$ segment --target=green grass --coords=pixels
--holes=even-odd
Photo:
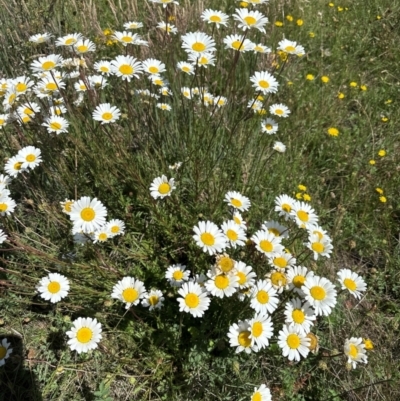
[[[247,36],[274,49],[283,36],[304,45],[307,55],[283,63],[278,56],[242,54],[234,67],[232,52],[219,46],[216,65],[189,77],[175,72],[175,62],[187,59],[178,36],[165,37],[154,26],[165,17],[162,7],[151,3],[102,1],[91,6],[81,1],[22,1],[0,2],[0,78],[28,74],[30,63],[41,55],[62,51],[52,45],[35,46],[27,41],[31,34],[48,31],[56,36],[79,31],[97,43],[96,60],[113,58],[126,50],[120,45],[107,46],[102,29],[122,30],[123,22],[140,19],[145,26],[139,31],[151,46],[135,48],[132,54],[142,61],[150,56],[164,61],[173,97],[167,99],[173,110],[170,114],[156,108],[154,99],[145,102],[133,91],[152,87],[145,78],[126,84],[114,77],[95,102],[88,95],[78,108],[71,103],[76,96],[72,85],[65,91],[70,127],[68,134],[50,135],[42,125],[44,115],[39,115],[28,125],[9,124],[0,131],[1,157],[5,160],[26,145],[40,147],[44,162],[32,172],[14,179],[9,189],[18,206],[13,216],[0,218],[9,238],[0,251],[0,335],[11,339],[15,352],[0,371],[0,401],[19,400],[249,400],[254,388],[267,383],[274,401],[353,400],[396,400],[400,398],[398,338],[400,334],[399,235],[399,148],[398,144],[399,86],[397,77],[400,7],[389,0],[344,1],[331,7],[325,2],[272,1],[258,9],[271,19],[265,35],[253,31]],[[231,324],[251,316],[251,311],[237,302],[214,299],[202,320],[177,312],[176,290],[165,285],[164,272],[171,263],[185,263],[196,273],[208,271],[212,258],[201,252],[192,239],[192,228],[201,219],[222,223],[228,215],[223,199],[226,192],[234,189],[251,198],[252,206],[246,216],[251,234],[266,220],[278,218],[273,210],[275,197],[283,193],[295,197],[299,184],[305,184],[321,223],[333,240],[334,252],[330,259],[315,260],[303,253],[304,236],[286,245],[306,266],[334,281],[338,270],[345,267],[362,274],[369,286],[361,302],[341,292],[334,313],[319,320],[314,331],[320,338],[320,351],[295,365],[282,356],[276,341],[265,351],[252,355],[235,354],[226,335]],[[125,220],[127,234],[105,244],[73,245],[69,217],[62,213],[59,202],[83,196],[98,197],[108,209],[109,217]],[[279,120],[279,132],[274,136],[260,134],[261,117],[245,107],[254,94],[248,77],[258,70],[274,71],[280,83],[279,91],[265,103],[284,103],[292,110],[289,118]],[[143,280],[148,288],[162,288],[167,302],[157,314],[137,305],[126,312],[122,304],[110,298],[112,287],[127,274]],[[79,355],[69,350],[65,333],[78,316],[96,317],[103,325],[103,338],[95,352]],[[211,28],[200,23],[199,16],[204,8],[220,9],[232,15],[238,2],[183,2],[172,10],[179,32],[202,30],[210,34]],[[49,272],[61,272],[71,280],[70,296],[55,306],[39,298],[35,286]],[[376,346],[368,355],[369,363],[349,372],[342,351],[346,337],[369,337]],[[179,96],[181,86],[207,86],[212,94],[229,97],[228,106],[217,111]],[[101,127],[90,118],[96,102],[118,105],[123,116],[115,125]],[[176,177],[178,186],[166,201],[153,201],[148,190],[153,179],[163,174]],[[253,266],[260,278],[270,269],[250,245],[231,254]],[[233,30],[232,20],[229,28],[213,32],[217,43]],[[288,147],[283,155],[271,149],[276,139]],[[181,160],[182,168],[173,175],[167,166]],[[383,188],[387,203],[381,203],[376,188]],[[326,134],[331,126],[340,130],[336,138]],[[312,82],[306,79],[307,73],[316,76]],[[384,157],[377,156],[380,149],[387,151]],[[274,26],[276,20],[283,21],[283,27]],[[305,23],[299,27],[295,21],[301,18]],[[277,320],[275,335],[283,321]],[[323,84],[322,75],[331,79]]]

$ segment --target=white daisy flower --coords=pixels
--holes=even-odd
[[[158,75],[150,75],[149,77],[153,84],[157,86],[164,87],[169,85],[168,81]],[[152,94],[151,96],[156,97],[158,100],[159,96],[158,95]]]
[[[46,127],[48,132],[51,133],[53,132],[57,134],[57,135],[64,132],[68,132],[69,123],[65,118],[55,115],[53,115],[48,118],[45,121],[42,125]]]
[[[226,105],[228,101],[228,99],[227,98],[222,96],[217,96],[219,97],[215,97],[214,100],[213,99],[215,105],[219,108],[220,108]]]
[[[261,101],[255,100],[250,100],[247,105],[247,108],[251,108],[254,112],[255,113],[260,112],[262,109],[263,103]]]
[[[6,126],[10,118],[10,115],[8,114],[0,114],[0,129],[1,129],[5,126]]]
[[[329,239],[327,240],[331,241],[330,236],[329,238],[328,232],[321,227],[317,225],[313,225],[315,226],[309,226],[307,230],[310,237],[313,234],[319,235],[318,236],[320,240],[325,239]]]
[[[66,332],[66,335],[71,339],[67,340],[71,350],[76,350],[78,354],[87,352],[98,347],[98,343],[102,338],[102,327],[100,323],[96,319],[79,317],[79,318],[72,322],[72,326],[71,330]]]
[[[215,56],[211,53],[205,52],[200,55],[194,54],[189,54],[188,56],[190,61],[195,65],[197,64],[198,66],[202,67],[207,68],[208,64],[214,66],[216,60]]]
[[[226,49],[231,49],[242,52],[251,51],[255,48],[255,44],[248,39],[247,40],[244,36],[233,34],[234,35],[229,35],[225,37],[223,41]]]
[[[238,278],[238,284],[240,289],[253,287],[252,286],[254,285],[256,277],[256,273],[253,271],[252,267],[247,265],[244,262],[238,261],[234,263],[234,270],[235,274]]]
[[[16,204],[14,200],[9,197],[5,195],[0,197],[0,216],[12,215],[10,214],[13,213],[16,207]]]
[[[264,280],[258,280],[252,289],[250,306],[258,313],[263,314],[272,314],[278,306],[279,300],[276,295],[277,291],[273,288],[271,283]]]
[[[165,298],[163,297],[163,293],[159,290],[152,289],[149,293],[147,293],[142,301],[142,305],[145,307],[149,307],[150,312],[151,311],[156,309],[160,309],[163,305],[163,302]]]
[[[42,162],[41,155],[41,150],[32,146],[28,146],[23,148],[17,153],[17,158],[19,158],[22,163],[21,168],[24,169],[28,168],[32,169],[36,167]]]
[[[167,87],[163,87],[159,89],[159,93],[164,96],[172,96],[173,94],[173,92]]]
[[[50,54],[50,55],[43,57],[39,57],[39,59],[32,62],[30,67],[31,69],[34,73],[38,72],[40,73],[44,71],[49,71],[53,70],[58,67],[61,66],[63,59],[60,55],[54,54]]]
[[[251,341],[252,339],[252,344],[254,344],[260,349],[268,347],[269,343],[269,339],[273,336],[273,324],[271,320],[271,317],[265,314],[257,314],[254,318],[249,321],[251,335],[250,336]]]
[[[103,204],[96,198],[90,199],[92,198],[84,196],[79,199],[72,204],[71,209],[70,218],[73,223],[73,233],[81,232],[89,234],[104,226],[106,222],[107,211]]]
[[[177,63],[177,68],[182,71],[188,74],[189,75],[193,75],[194,73],[194,68],[193,64],[183,61]]]
[[[143,61],[142,62],[143,69],[145,73],[156,75],[160,74],[166,71],[165,64],[158,60],[156,59],[150,58]]]
[[[51,115],[55,115],[59,116],[66,113],[67,111],[66,107],[63,105],[55,105],[50,107],[49,112]]]
[[[93,42],[88,39],[79,39],[73,46],[73,47],[77,53],[82,54],[88,53],[89,52],[93,52],[96,50],[96,46]]]
[[[74,83],[74,87],[77,92],[86,92],[90,87],[89,82],[87,85],[83,80],[79,80],[79,81]]]
[[[293,325],[297,329],[305,334],[309,333],[316,319],[316,316],[314,311],[308,302],[302,304],[302,300],[300,298],[296,298],[291,300],[285,304],[285,311],[284,313],[286,317],[284,322],[289,325]]]
[[[111,106],[111,104],[109,103],[102,103],[104,104],[99,104],[93,112],[92,115],[94,120],[98,121],[102,124],[114,123],[116,121],[120,118],[121,114],[120,110],[115,106]]]
[[[18,99],[18,95],[16,91],[14,86],[13,86],[8,89],[4,97],[3,104],[4,110],[6,111],[10,109],[17,103]]]
[[[61,201],[60,203],[62,208],[62,212],[69,215],[71,213],[72,209],[71,209],[74,202],[74,200],[65,199],[65,201]]]
[[[134,21],[129,21],[131,22],[124,23],[124,28],[127,29],[138,29],[143,27],[143,23]]]
[[[309,241],[306,245],[309,249],[313,251],[314,255],[314,260],[318,260],[319,256],[324,256],[328,258],[330,258],[330,254],[332,253],[333,247],[330,240],[326,239],[320,239],[319,235],[317,234],[313,234],[309,237]]]
[[[273,287],[278,293],[282,293],[284,289],[288,289],[289,287],[287,278],[285,273],[282,269],[280,270],[274,270],[270,272],[269,272],[265,275],[266,281],[271,283]]]
[[[96,90],[103,89],[108,85],[108,81],[107,80],[104,76],[100,75],[92,75],[87,77],[90,87],[96,89]]]
[[[250,81],[254,84],[252,86],[254,87],[256,91],[260,91],[264,94],[272,93],[276,93],[278,89],[279,84],[275,78],[272,75],[265,71],[261,71],[261,72],[256,71],[253,76],[250,77]]]
[[[251,397],[251,401],[272,401],[272,397],[269,388],[267,388],[265,384],[261,384],[261,386],[257,388],[255,386],[254,391]],[[260,3],[265,1],[259,0]]]
[[[283,253],[277,253],[272,256],[271,255],[268,259],[268,263],[273,267],[279,269],[283,269],[283,270],[290,267],[295,266],[296,262],[296,258],[291,254],[286,252],[281,252]]]
[[[239,22],[238,27],[244,30],[255,28],[264,33],[266,32],[264,27],[268,22],[268,18],[256,10],[249,11],[247,8],[242,8],[240,9],[236,9],[233,15],[234,19]]]
[[[273,146],[273,150],[274,150],[280,153],[284,153],[286,151],[286,147],[282,142],[276,141]]]
[[[251,334],[249,322],[245,321],[239,321],[238,324],[233,324],[230,326],[228,335],[231,348],[232,347],[236,347],[236,353],[241,353],[239,352],[246,351],[244,352],[250,355],[251,351],[258,352],[258,348],[256,344],[252,344],[252,339],[250,338]]]
[[[110,62],[105,60],[101,60],[101,61],[95,63],[93,67],[94,69],[94,70],[103,75],[108,76],[112,73],[112,67]]]
[[[306,335],[293,326],[287,326],[285,325],[279,333],[278,344],[282,351],[283,356],[287,357],[291,361],[295,360],[300,362],[301,356],[306,358],[309,352],[310,339],[306,337]]]
[[[189,280],[190,276],[190,271],[186,270],[186,266],[181,264],[175,264],[170,266],[169,266],[165,274],[166,279],[168,280],[169,284],[175,287],[181,287],[183,283]]]
[[[5,365],[6,358],[7,359],[8,359],[13,351],[13,348],[10,347],[11,343],[10,344],[6,338],[2,338],[4,339],[0,342],[0,367],[4,365]]]
[[[79,40],[83,39],[83,38],[82,34],[78,33],[74,33],[72,34],[68,34],[64,36],[57,39],[55,43],[56,46],[67,46],[67,47],[75,45]]]
[[[113,288],[111,296],[112,298],[117,299],[125,303],[125,308],[128,309],[133,305],[138,305],[141,299],[142,299],[147,295],[145,287],[143,282],[132,277],[127,276],[118,282]]]
[[[8,175],[12,177],[16,177],[19,173],[25,170],[22,167],[23,162],[21,162],[18,156],[14,156],[10,158],[9,158],[5,165],[4,169]]]
[[[337,274],[339,277],[338,281],[339,281],[343,290],[348,290],[355,298],[360,299],[362,295],[362,293],[366,291],[367,286],[363,278],[356,273],[351,271],[350,269],[341,269]]]
[[[109,232],[111,237],[113,237],[119,235],[123,235],[125,231],[125,223],[121,220],[117,219],[113,219],[108,222],[107,221],[106,228],[108,232]]]
[[[45,33],[41,34],[38,34],[30,36],[29,41],[37,44],[44,43],[48,41],[52,38],[53,35],[49,33]]]
[[[291,290],[304,297],[304,294],[302,288],[307,278],[314,276],[314,271],[308,271],[306,267],[300,266],[292,266],[287,269],[286,275],[288,282],[289,286],[289,290]]]
[[[354,370],[358,363],[367,363],[368,361],[367,356],[365,350],[365,345],[363,342],[362,338],[357,338],[353,337],[346,340],[344,346],[344,352],[348,359],[347,363],[351,365]]]
[[[272,49],[260,43],[261,44],[256,44],[253,49],[254,53],[271,53],[272,51]]]
[[[240,212],[234,209],[233,212],[232,220],[238,225],[245,231],[247,230],[247,226],[245,221],[242,216]]]
[[[14,87],[17,94],[18,95],[27,94],[25,93],[29,92],[34,83],[29,77],[25,76],[21,76],[14,79],[13,82]]]
[[[226,247],[226,237],[218,227],[217,225],[210,221],[200,221],[197,226],[192,227],[195,233],[193,237],[197,245],[203,249],[203,252],[207,252],[211,255],[218,252],[222,252]]]
[[[278,123],[274,120],[270,118],[264,119],[266,120],[261,121],[261,129],[263,133],[266,133],[270,135],[275,134],[278,130]]]
[[[157,103],[156,106],[158,108],[165,111],[171,111],[171,106],[165,103]]]
[[[154,3],[161,4],[163,5],[163,8],[166,8],[168,4],[172,4],[173,3],[177,5],[179,5],[179,2],[175,0],[149,0]]]
[[[251,203],[248,197],[246,197],[235,191],[229,191],[225,196],[225,197],[224,201],[228,203],[229,205],[242,212],[246,211],[250,208],[251,204]]]
[[[66,277],[57,273],[50,273],[49,275],[41,279],[37,288],[41,298],[48,300],[52,303],[56,303],[67,296],[70,288],[69,281]]]
[[[215,266],[218,272],[220,273],[229,274],[234,272],[235,264],[235,260],[231,258],[228,254],[224,253],[225,254],[216,255],[216,259]]]
[[[104,226],[98,229],[93,232],[92,237],[91,235],[94,244],[99,242],[102,243],[106,242],[109,239],[113,237],[105,224]]]
[[[285,39],[282,39],[278,44],[278,50],[280,50],[286,53],[296,55],[304,55],[305,51],[303,46],[297,44],[296,42]]]
[[[0,174],[0,185],[2,185],[6,186],[12,182],[12,179],[7,175]]]
[[[201,15],[201,19],[209,24],[215,24],[218,29],[219,29],[221,24],[222,25],[227,26],[228,24],[229,16],[226,14],[218,10],[207,9],[206,8]]]
[[[271,220],[272,221],[266,221],[262,224],[261,228],[266,231],[273,233],[276,237],[288,238],[289,237],[288,228],[282,225],[275,221]]]
[[[318,217],[313,208],[308,204],[304,202],[295,201],[292,209],[290,213],[290,217],[294,219],[297,225],[301,228],[308,228],[315,225],[318,221]]]
[[[182,46],[187,53],[191,54],[193,53],[199,55],[204,53],[208,53],[216,51],[215,43],[214,39],[208,35],[202,32],[189,32],[181,37],[183,42]]]
[[[174,182],[174,178],[169,179],[164,175],[161,176],[154,179],[149,189],[150,189],[151,196],[155,199],[162,198],[164,198],[171,195],[171,193],[176,187]]]
[[[167,23],[167,24],[163,21],[157,24],[157,28],[159,28],[166,32],[169,36],[170,33],[175,34],[178,32],[177,28],[172,24]]]
[[[7,235],[5,233],[1,228],[0,231],[0,244],[4,243],[7,239]]]
[[[234,248],[236,248],[236,246],[244,246],[246,241],[247,240],[245,231],[238,225],[232,220],[228,221],[227,221],[222,224],[221,229],[226,236],[227,242],[227,244]]]
[[[141,63],[135,58],[131,56],[126,56],[120,55],[115,58],[116,59],[111,61],[111,65],[112,71],[117,77],[121,77],[123,81],[124,80],[130,81],[132,77],[139,78],[139,74],[141,74],[143,69]]]
[[[259,230],[250,238],[255,244],[257,250],[269,257],[275,256],[274,254],[283,252],[284,248],[281,244],[282,237],[276,237],[273,233],[263,230]]]
[[[178,298],[179,308],[180,312],[186,312],[191,314],[195,317],[201,317],[204,313],[209,307],[210,299],[207,295],[207,293],[203,291],[202,287],[197,283],[192,282],[188,282],[183,284],[181,289],[178,290],[178,294],[183,298]]]
[[[138,34],[134,34],[130,32],[124,31],[123,32],[115,31],[112,38],[123,44],[123,46],[127,46],[129,44],[135,44],[139,38],[139,36]]]
[[[276,205],[274,210],[280,214],[278,215],[284,217],[286,221],[290,218],[290,214],[296,202],[296,200],[284,194],[279,196],[275,199],[275,205]]]
[[[285,118],[289,116],[290,112],[289,108],[286,106],[282,104],[272,104],[269,109],[270,113],[279,117],[281,117]]]
[[[301,288],[304,293],[304,297],[310,304],[315,310],[316,316],[323,315],[328,316],[332,311],[336,304],[336,299],[337,293],[335,288],[333,284],[327,279],[323,277],[315,276],[307,277],[302,287]]]
[[[238,286],[239,286],[238,282],[238,278],[236,275],[226,274],[219,274],[214,267],[206,275],[210,278],[206,281],[205,286],[208,292],[215,296],[220,298],[232,296],[236,291]]]

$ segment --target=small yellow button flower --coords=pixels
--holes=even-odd
[[[386,151],[382,149],[380,150],[379,150],[378,154],[380,157],[384,157],[386,155]]]
[[[309,36],[310,38],[314,38],[315,37],[315,33],[313,32],[309,32]]]
[[[375,187],[375,191],[381,195],[383,194],[383,190],[381,188],[377,187],[376,189]]]
[[[243,8],[247,8],[248,6],[248,2],[242,1],[241,3],[240,1],[240,6]]]
[[[354,81],[350,82],[349,86],[350,84],[350,87],[357,88],[358,86],[359,85],[355,82]]]
[[[305,193],[303,196],[304,201],[311,201],[311,196],[310,195]]]
[[[310,81],[315,79],[315,76],[312,74],[307,74],[306,77],[307,80],[311,80]]]
[[[371,350],[375,347],[374,346],[373,342],[369,339],[363,339],[363,342],[366,350]]]
[[[279,21],[275,21],[275,26],[280,27],[284,26],[283,25],[283,22]]]
[[[392,103],[392,99],[389,99],[384,102],[386,104],[391,104]]]
[[[376,161],[372,159],[370,160],[369,161],[370,166],[371,165],[375,165],[376,163]]]
[[[362,91],[366,91],[367,90],[367,86],[365,85],[361,85],[360,88]]]
[[[334,7],[334,3],[330,2],[328,5],[331,7]]]
[[[298,187],[299,190],[302,191],[306,191],[307,189],[307,187],[301,184],[299,184]]]
[[[380,196],[379,198],[380,202],[385,203],[387,202],[387,198],[384,196]]]
[[[288,16],[287,14],[286,19],[291,22],[293,21],[293,16],[289,15]]]
[[[304,23],[305,22],[301,19],[298,19],[296,22],[296,23],[298,26],[302,26]]]
[[[387,117],[383,116],[382,118],[381,116],[381,121],[383,122],[387,122],[389,119]]]
[[[340,99],[344,99],[345,98],[345,94],[341,92],[338,93],[338,98]]]
[[[337,9],[340,13],[341,12],[344,10],[343,7],[338,6]]]
[[[299,198],[299,200],[303,198],[303,197],[302,193],[296,193],[296,195],[295,195],[298,200]]]
[[[328,83],[330,80],[331,79],[327,76],[323,76],[322,75],[321,80],[323,83]]]
[[[375,18],[378,20],[382,19],[381,18],[381,16],[379,15]]]
[[[330,136],[335,136],[335,137],[339,135],[339,130],[337,128],[331,127],[327,130],[327,131]]]

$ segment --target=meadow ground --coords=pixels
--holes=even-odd
[[[0,401],[57,400],[265,400],[251,395],[263,382],[270,390],[274,401],[400,400],[400,295],[399,126],[400,4],[389,0],[312,1],[288,0],[256,5],[224,0],[215,2],[182,0],[165,8],[149,1],[0,0],[0,152],[4,164],[28,145],[40,149],[42,162],[36,167],[18,170],[9,185],[0,185],[1,227],[7,236],[0,248],[0,340],[7,338],[14,352],[6,359],[0,346]],[[330,316],[318,316],[311,331],[319,337],[319,350],[296,363],[283,356],[277,339],[285,321],[284,308],[292,293],[286,287],[279,296],[280,304],[272,315],[273,335],[265,350],[236,353],[227,335],[235,323],[254,317],[248,296],[212,297],[209,309],[200,318],[179,310],[177,289],[166,280],[165,273],[172,264],[185,264],[192,275],[208,272],[215,259],[195,244],[193,228],[203,219],[220,225],[233,215],[224,198],[228,191],[236,191],[249,198],[252,206],[242,214],[248,230],[245,246],[225,249],[231,258],[251,266],[260,280],[274,269],[254,236],[264,221],[275,220],[289,227],[289,238],[279,239],[298,264],[336,284],[337,302]],[[59,204],[67,199],[78,200],[85,196],[99,199],[107,209],[109,219],[121,219],[125,225],[124,234],[105,239],[73,239],[71,218]],[[334,248],[329,258],[307,248],[308,234],[294,219],[285,220],[274,211],[276,198],[284,193],[313,207]],[[151,81],[145,71],[129,80],[95,71],[95,61],[113,61],[120,55],[131,55],[141,61],[151,58],[164,62],[166,71]],[[126,309],[121,301],[110,297],[114,286],[126,275],[143,281],[147,289],[162,289],[165,304],[157,311],[139,304]],[[216,41],[215,59],[205,54],[216,65],[195,66],[192,76],[178,69],[177,62],[189,60],[181,41],[186,32],[204,31]],[[216,27],[199,19],[207,7],[233,16],[236,8],[245,7],[250,10],[258,10],[269,19],[264,33],[257,29],[242,30],[231,16],[227,26]],[[67,332],[78,317],[96,318],[101,324],[103,337],[95,350],[79,354],[69,348]],[[43,299],[36,290],[41,279],[51,273],[63,274],[70,281],[69,295],[56,304]],[[368,364],[358,363],[354,370],[347,363],[343,344],[352,337],[372,340],[373,349],[367,351]],[[339,287],[337,272],[345,267],[362,276],[369,288],[358,299]],[[52,53],[84,60],[66,65],[41,76],[33,75],[32,63]],[[78,31],[95,43],[97,50],[81,53],[54,44],[57,38]],[[113,37],[130,20],[144,24],[135,31],[147,44],[125,46]],[[244,45],[246,40],[267,46],[273,50],[240,52],[224,46],[225,37],[246,32],[237,45]],[[276,93],[253,87],[250,79],[256,71],[267,71],[280,83]],[[111,123],[101,124],[91,116],[98,105],[109,103],[121,111]],[[277,50],[283,38],[295,41],[306,49],[300,56]],[[9,78],[29,77],[36,86],[19,92]],[[175,189],[171,182],[156,186],[157,199],[152,196],[149,189],[155,177],[175,177]],[[285,119],[271,113],[272,104],[285,104],[291,112]],[[55,106],[70,125],[60,134],[64,120],[51,120],[50,105]],[[32,35],[48,32],[54,37],[40,44],[28,40]],[[156,26],[160,21],[175,25],[178,32],[168,34]],[[261,132],[272,129],[265,120],[272,117],[279,125],[276,133]],[[19,108],[32,109],[35,102],[38,110],[28,115]],[[57,89],[44,87],[56,81]],[[244,348],[251,350],[244,336]],[[220,273],[221,280],[231,276]]]

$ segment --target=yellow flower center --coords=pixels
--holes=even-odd
[[[199,42],[195,42],[192,46],[192,49],[197,52],[201,52],[205,51],[206,47],[203,43]]]
[[[292,349],[296,349],[299,347],[300,343],[300,339],[298,335],[296,334],[289,334],[286,341],[287,341],[288,346]]]
[[[78,41],[74,38],[69,38],[65,41],[65,45],[68,45],[69,46],[74,44]]]
[[[19,83],[16,85],[16,89],[18,92],[22,92],[26,90],[27,89],[27,85],[24,83]]]
[[[226,273],[230,272],[233,268],[234,267],[234,263],[233,259],[223,256],[225,257],[220,258],[218,262],[218,265],[223,272]]]
[[[261,80],[258,82],[260,87],[264,89],[266,89],[270,87],[269,83],[268,82],[264,80]],[[270,128],[269,129],[273,128],[271,127],[273,126],[269,125]]]
[[[8,102],[10,105],[13,104],[14,100],[16,99],[16,95],[14,93],[10,95],[8,101]]]
[[[310,339],[310,345],[307,347],[312,351],[313,351],[317,348],[318,344],[318,340],[316,336],[312,333],[310,333],[312,332],[308,333],[306,337]]]
[[[223,275],[220,275],[216,276],[214,281],[215,285],[218,289],[226,289],[229,285],[229,280],[227,276]]]
[[[176,270],[173,274],[173,276],[174,280],[178,281],[182,280],[184,274],[183,273],[181,270]]]
[[[8,209],[8,205],[5,203],[0,203],[0,212],[4,212]]]
[[[296,275],[293,279],[292,284],[297,288],[301,288],[305,281],[305,277],[300,275]]]
[[[273,285],[278,286],[285,286],[287,282],[286,276],[280,272],[275,272],[273,273],[272,273],[270,278]]]
[[[100,69],[100,71],[108,73],[106,72],[109,72],[109,68],[108,68],[105,66],[101,66]]]
[[[287,213],[290,213],[291,209],[291,206],[288,204],[282,204],[281,208],[283,208],[281,209]]]
[[[25,115],[25,116],[22,117],[22,118],[23,123],[27,123],[32,120],[31,119],[30,117]]]
[[[113,118],[113,114],[109,112],[106,112],[102,114],[102,119],[108,121],[112,119]]]
[[[247,24],[247,25],[251,26],[255,24],[256,24],[257,20],[254,17],[250,16],[246,16],[244,19],[244,20]]]
[[[297,212],[297,215],[299,219],[303,222],[305,222],[309,221],[309,214],[305,211],[301,210]]]
[[[265,252],[272,252],[273,248],[273,244],[269,241],[265,240],[261,240],[259,245],[261,249]]]
[[[262,401],[262,396],[260,392],[257,392],[253,394],[252,397],[251,401]]]
[[[28,162],[32,162],[36,160],[36,156],[34,154],[30,154],[26,156],[26,161]]]
[[[23,163],[22,162],[18,162],[16,163],[15,163],[13,167],[14,167],[14,170],[20,170],[22,166]]]
[[[357,357],[358,353],[358,349],[357,348],[354,344],[350,344],[349,346],[349,350],[348,354],[352,359],[353,357],[353,359]]]
[[[71,207],[73,203],[72,201],[69,201],[65,203],[64,208],[67,212],[71,212]]]
[[[125,302],[129,303],[133,303],[134,302],[138,299],[139,295],[138,291],[134,288],[130,287],[131,288],[127,288],[122,292],[122,296]]]
[[[156,295],[151,295],[148,300],[149,304],[153,306],[157,305],[159,301],[159,297]]]
[[[188,293],[185,297],[185,301],[186,305],[190,308],[195,308],[199,305],[200,301],[200,299],[198,295],[194,293]]]
[[[163,195],[164,195],[170,192],[171,188],[169,184],[165,182],[161,184],[160,185],[158,188],[159,193]]]
[[[254,50],[259,52],[263,52],[265,50],[263,48],[257,45],[258,46],[255,46]]]
[[[229,229],[228,229],[226,234],[230,241],[237,241],[238,239],[238,235],[236,231]]]
[[[313,251],[317,253],[321,253],[323,252],[325,248],[323,244],[319,242],[316,242],[312,243],[311,247]]]
[[[189,67],[185,66],[181,68],[183,69],[182,70],[187,73],[191,71],[191,69]]]
[[[290,52],[291,52],[295,51],[295,47],[290,45],[285,47],[285,51]]]
[[[89,51],[88,50],[88,46],[84,45],[81,45],[77,47],[78,52],[82,52],[81,53]]]
[[[285,269],[287,266],[287,262],[285,258],[283,257],[275,257],[273,260],[274,265],[282,269]]]
[[[107,240],[108,238],[107,234],[105,233],[100,233],[98,239],[99,241],[103,242]]]
[[[133,67],[127,64],[124,64],[119,67],[119,69],[120,73],[124,75],[129,75],[133,74],[134,70]]]
[[[159,72],[159,69],[156,67],[155,66],[151,66],[149,69],[149,72],[155,74]]]
[[[60,282],[52,281],[54,282],[50,282],[47,287],[48,291],[52,294],[55,294],[59,292],[61,287],[59,283]]]
[[[0,126],[3,125],[4,125],[5,121],[4,119],[0,119]]]
[[[325,299],[326,297],[326,292],[324,288],[320,286],[315,286],[310,289],[310,293],[312,297],[316,300],[320,301]]]
[[[243,46],[241,41],[236,40],[236,42],[235,40],[232,44],[232,47],[237,50],[241,50]]]
[[[251,345],[250,332],[248,331],[243,331],[239,333],[238,338],[238,343],[242,346],[246,348],[250,347]]]
[[[236,275],[239,279],[238,282],[239,285],[241,285],[245,284],[247,280],[246,279],[246,275],[242,272],[237,272]]]
[[[258,291],[258,292],[256,297],[259,303],[264,304],[268,303],[269,299],[269,295],[266,291],[262,290]]]
[[[46,90],[50,91],[54,91],[57,90],[57,86],[54,82],[51,82],[47,83],[45,87],[46,89]]]
[[[128,36],[124,36],[121,38],[121,42],[122,41],[126,43],[131,43],[132,41],[132,37]]]
[[[83,327],[79,329],[76,334],[76,339],[81,343],[87,343],[91,340],[93,336],[93,332],[90,328],[86,327]]]
[[[347,289],[352,290],[350,291],[355,291],[357,287],[357,286],[354,280],[350,279],[351,278],[348,278],[344,279],[343,283]]]
[[[202,56],[199,60],[199,62],[198,60],[199,64],[206,64],[208,63],[208,59],[206,57]]]
[[[6,357],[7,349],[5,347],[1,346],[0,347],[0,360],[4,359],[5,355]]]
[[[201,237],[201,241],[207,246],[211,246],[214,245],[215,241],[215,237],[212,234],[208,233],[202,233],[200,239]]]
[[[93,220],[94,219],[96,215],[94,210],[92,209],[94,208],[87,207],[82,209],[80,215],[82,219],[83,220],[88,222]]]
[[[49,60],[50,61],[45,61],[42,65],[42,69],[47,71],[52,69],[57,65],[54,62]]]
[[[51,122],[49,125],[52,130],[60,130],[62,126],[61,125],[60,123],[56,122]]]
[[[261,322],[254,322],[252,328],[252,335],[255,337],[259,337],[263,332],[263,327]]]
[[[265,127],[266,130],[272,130],[273,126],[270,124],[266,124]]]
[[[217,23],[221,22],[222,20],[219,16],[215,15],[213,15],[210,17],[210,21]]]
[[[241,221],[239,217],[235,216],[234,215],[233,219],[236,224],[241,225],[242,222]]]
[[[303,311],[299,309],[294,309],[292,313],[292,318],[294,322],[298,324],[302,324],[305,320],[305,315]]]
[[[118,233],[120,231],[120,227],[117,225],[111,227],[111,232],[114,234]]]

